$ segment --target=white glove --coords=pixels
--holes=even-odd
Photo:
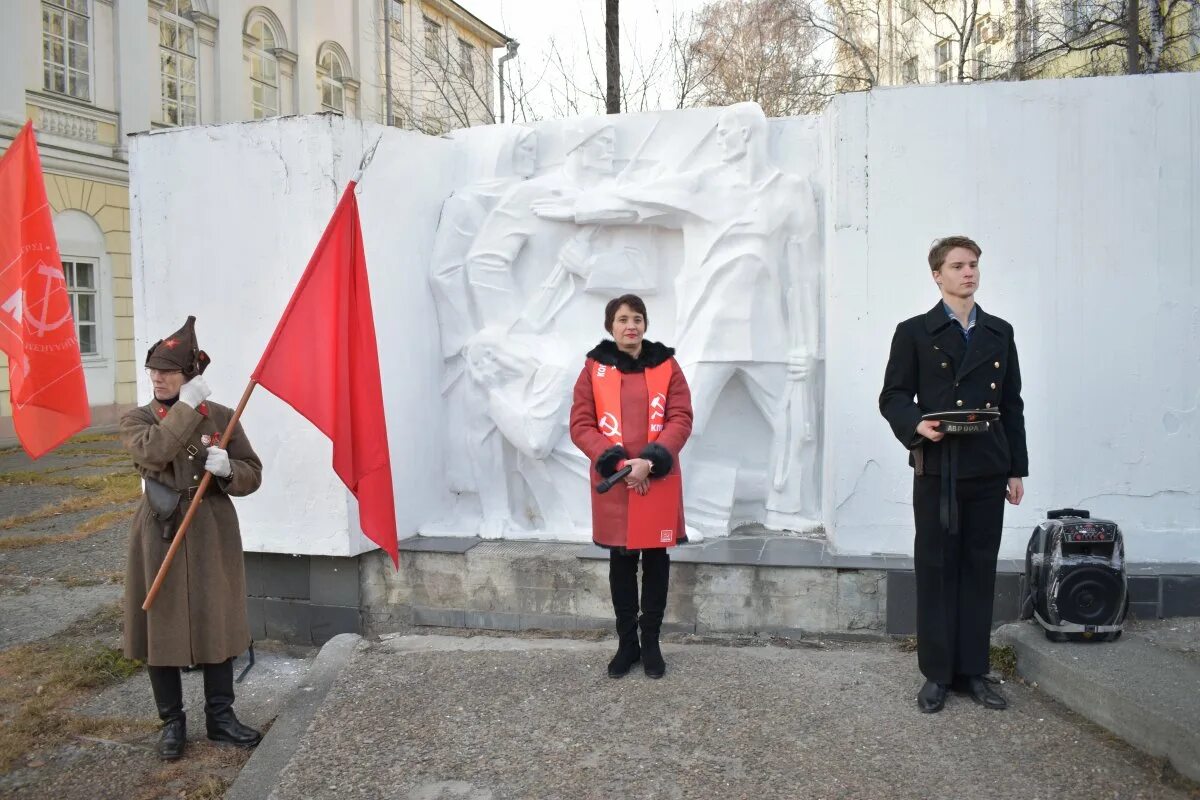
[[[182,385],[179,395],[179,401],[194,408],[198,407],[211,393],[211,389],[201,375],[198,375]]]
[[[232,468],[227,451],[216,446],[211,446],[207,448],[208,455],[205,464],[205,469],[216,477],[223,478],[229,477],[232,473]]]

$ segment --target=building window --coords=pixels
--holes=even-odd
[[[938,83],[949,83],[954,81],[954,71],[953,44],[949,39],[941,40],[936,46],[935,51],[936,79]]]
[[[187,16],[192,10],[191,0],[166,0],[159,19],[162,111],[162,121],[174,125],[194,125],[198,122],[197,105],[197,36],[195,27]]]
[[[97,329],[98,307],[97,277],[98,267],[96,261],[87,261],[77,258],[67,257],[62,262],[80,347],[80,354],[84,356],[99,354]]]
[[[992,47],[984,45],[975,48],[976,72],[976,80],[988,80],[995,77],[995,69],[992,63]]]
[[[902,80],[905,85],[919,84],[919,71],[918,58],[914,56],[908,59],[903,63],[902,72]]]
[[[346,68],[341,58],[333,48],[325,46],[318,60],[318,78],[323,110],[341,114],[345,114],[345,91],[344,80],[346,76]]]
[[[403,38],[403,21],[405,10],[403,0],[384,0],[384,2],[390,4],[391,32],[392,37]]]
[[[250,47],[250,57],[253,119],[261,119],[276,116],[280,114],[279,97],[279,67],[274,52],[277,46],[275,34],[270,25],[263,19],[255,19],[250,26],[247,34],[253,41]]]
[[[473,83],[475,75],[474,64],[475,48],[469,43],[459,38],[459,67],[461,76],[470,83]]]
[[[88,0],[45,0],[42,5],[44,89],[66,95],[85,101],[90,101],[90,20],[88,14]]]
[[[1070,33],[1077,35],[1088,32],[1103,13],[1104,9],[1099,0],[1067,0],[1063,7],[1063,15],[1064,25]]]
[[[1189,13],[1190,43],[1190,53],[1193,58],[1200,57],[1200,3],[1193,3]]]
[[[914,19],[917,15],[917,6],[918,0],[900,0],[900,5],[902,13],[902,22],[906,22]]]
[[[437,63],[442,64],[443,50],[441,39],[441,25],[433,21],[428,17],[424,17],[425,57]]]

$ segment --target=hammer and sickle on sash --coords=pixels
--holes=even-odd
[[[601,432],[607,437],[620,437],[619,425],[615,415],[610,412],[607,412],[598,419],[598,426]]]
[[[665,411],[666,399],[661,393],[655,395],[650,402],[650,420],[665,418]]]

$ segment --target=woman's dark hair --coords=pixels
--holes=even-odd
[[[605,331],[611,335],[614,321],[620,307],[627,306],[635,312],[641,315],[648,329],[648,317],[644,301],[639,296],[632,294],[624,294],[612,300],[606,305],[605,314]]]

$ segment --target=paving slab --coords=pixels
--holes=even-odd
[[[914,655],[891,644],[808,643],[802,648],[667,644],[668,677],[655,682],[636,671],[620,681],[604,676],[613,642],[487,637],[399,636],[357,647],[269,795],[272,800],[386,798],[425,800],[528,798],[883,798],[1186,798],[1195,787],[1161,780],[1159,764],[1027,686],[1005,685],[1013,707],[1007,712],[987,711],[956,695],[940,715],[921,715],[913,700],[920,681]],[[1063,752],[1088,755],[1064,760]]]

